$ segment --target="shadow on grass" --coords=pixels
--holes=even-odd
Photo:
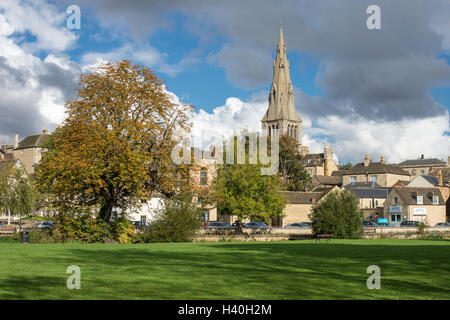
[[[450,298],[449,286],[450,248],[446,245],[383,245],[379,244],[361,245],[336,243],[328,244],[302,243],[298,242],[284,243],[216,243],[119,246],[105,248],[100,245],[63,247],[49,258],[42,258],[37,255],[30,257],[36,266],[58,266],[58,270],[65,270],[65,266],[74,264],[81,266],[83,289],[78,296],[85,299],[304,299],[446,299]],[[71,298],[65,287],[66,274],[56,273],[55,278],[39,276],[11,276],[1,281],[2,297],[8,299],[31,299],[51,297]],[[380,265],[382,276],[382,290],[368,290],[366,286],[367,275],[366,270],[369,265]]]

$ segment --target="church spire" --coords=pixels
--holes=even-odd
[[[295,108],[293,89],[290,77],[290,66],[286,54],[286,50],[282,28],[280,28],[280,33],[275,60],[273,62],[273,79],[269,97],[269,107],[262,120],[264,128],[264,122],[267,126],[269,122],[273,124],[278,123],[278,127],[277,131],[281,134],[287,134],[294,137],[301,143],[301,119]],[[280,128],[286,126],[285,130],[280,130]],[[282,127],[279,122],[284,122]]]

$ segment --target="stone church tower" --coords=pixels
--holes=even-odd
[[[299,144],[302,145],[302,129],[301,127],[302,121],[295,108],[294,99],[293,88],[290,77],[290,70],[289,61],[286,56],[286,48],[284,43],[283,32],[280,28],[280,36],[277,48],[276,58],[273,63],[273,80],[271,90],[269,96],[269,106],[267,111],[262,120],[262,130],[267,135],[287,135],[296,139]]]

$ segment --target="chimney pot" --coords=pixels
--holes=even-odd
[[[14,137],[14,149],[18,148],[19,141],[19,137],[18,134],[15,134]]]
[[[364,165],[365,167],[369,165],[370,163],[370,155],[366,154],[365,158],[364,159]]]
[[[43,134],[48,134],[48,131],[45,127],[43,130]]]
[[[380,161],[380,163],[385,164],[385,157],[383,156],[381,156]]]

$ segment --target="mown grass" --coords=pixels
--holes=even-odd
[[[328,244],[311,241],[271,242],[218,242],[119,245],[115,244],[32,244],[0,243],[0,299],[450,299],[450,240],[334,240]],[[78,265],[81,269],[81,290],[66,289],[66,268],[70,265]],[[378,265],[381,269],[381,290],[369,290],[365,284],[369,275],[365,272],[369,265]]]

